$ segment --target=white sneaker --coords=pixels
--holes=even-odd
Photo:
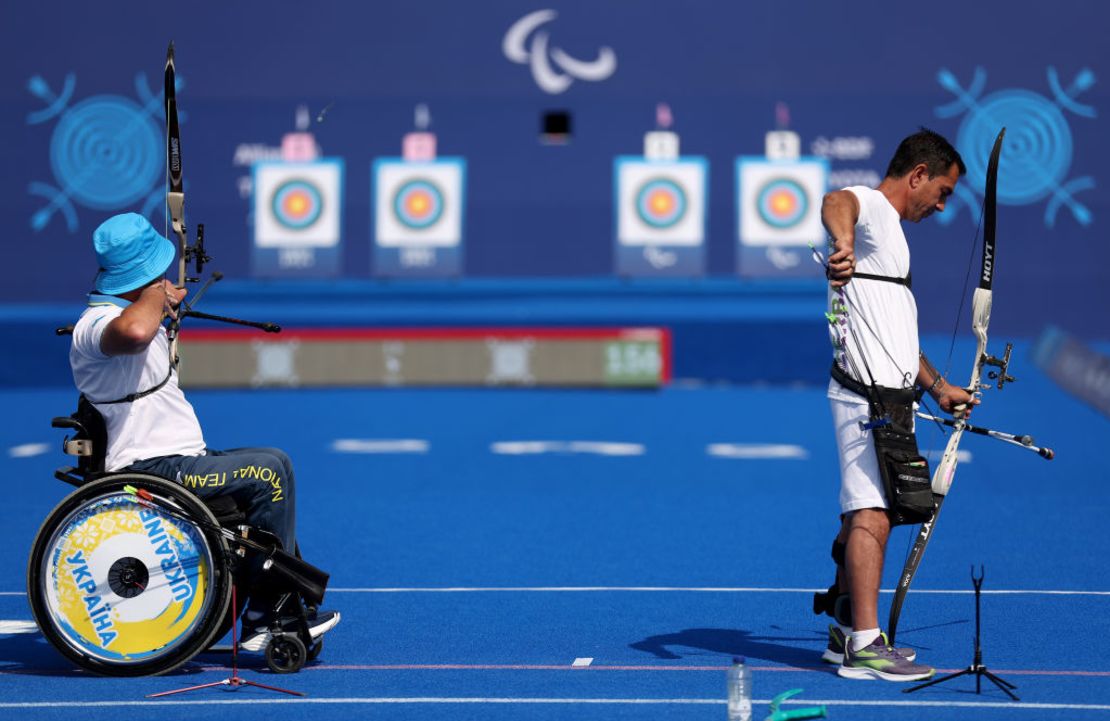
[[[878,679],[897,682],[920,681],[930,678],[935,674],[935,668],[909,661],[888,645],[885,634],[880,634],[870,645],[857,651],[853,650],[850,641],[844,645],[844,659],[837,672],[840,677],[856,679]]]
[[[308,619],[309,633],[311,638],[315,640],[337,625],[340,620],[340,613],[336,611],[319,611]],[[271,628],[267,626],[261,626],[250,632],[246,632],[240,642],[240,649],[253,652],[259,652],[265,649],[272,638]],[[282,627],[291,630],[295,628],[296,621],[292,619],[287,619],[282,622]]]
[[[844,659],[844,648],[847,642],[847,636],[835,625],[829,624],[829,638],[827,646],[822,655],[822,660],[827,663],[834,664],[842,664]],[[916,658],[916,653],[912,648],[904,647],[895,647],[894,652],[912,663]]]

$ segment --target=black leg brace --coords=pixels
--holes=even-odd
[[[819,615],[823,613],[833,618],[840,625],[850,627],[852,623],[851,602],[850,595],[839,588],[837,580],[835,580],[825,593],[815,592],[813,599],[813,613]],[[838,571],[842,570],[845,564],[845,556],[846,544],[834,540],[831,551],[832,558],[837,565]]]

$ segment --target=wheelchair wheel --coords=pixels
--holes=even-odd
[[[277,634],[265,648],[265,657],[269,668],[276,673],[293,673],[299,671],[305,664],[307,652],[303,642],[296,634]]]
[[[84,669],[109,676],[136,676],[166,673],[182,665],[213,642],[230,603],[231,586],[227,542],[215,531],[216,519],[197,498],[174,482],[146,474],[118,473],[90,482],[63,499],[45,520],[36,536],[28,566],[28,593],[34,618],[47,639],[65,656]],[[142,488],[176,506],[176,513],[142,504],[125,486]],[[187,518],[211,524],[209,529]]]

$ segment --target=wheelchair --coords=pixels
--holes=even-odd
[[[52,426],[76,432],[63,440],[63,451],[78,458],[77,466],[59,467],[54,476],[77,487],[47,516],[34,540],[27,571],[28,595],[35,621],[47,640],[65,657],[84,669],[106,676],[138,676],[163,674],[177,669],[227,634],[246,597],[232,591],[249,566],[264,570],[251,576],[256,589],[265,587],[276,600],[274,614],[287,622],[273,627],[264,653],[268,667],[276,673],[296,672],[321,653],[322,639],[312,640],[307,622],[323,598],[329,575],[282,548],[279,540],[265,531],[242,525],[243,515],[231,502],[210,506],[176,482],[146,473],[104,471],[107,436],[102,416],[82,397],[73,416],[53,418]]]

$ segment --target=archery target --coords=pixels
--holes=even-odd
[[[679,185],[669,178],[657,178],[645,182],[636,194],[636,210],[641,221],[655,228],[669,228],[678,223],[685,214],[687,206],[686,194]]]
[[[397,159],[378,159],[374,164],[375,241],[381,247],[452,247],[461,245],[463,233],[465,163],[461,158],[441,158],[434,161],[409,162]]]
[[[341,237],[341,208],[343,161],[339,159],[321,159],[309,162],[294,162],[268,161],[255,164],[253,209],[255,242],[257,248],[285,249],[290,248],[331,248],[339,245]]]
[[[698,246],[704,242],[706,162],[701,159],[687,158],[674,161],[649,161],[631,157],[617,159],[615,169],[618,244],[628,246],[657,245]]]
[[[283,182],[273,194],[271,204],[271,211],[275,220],[283,226],[290,229],[299,230],[310,226],[318,220],[322,211],[323,201],[320,189],[311,182],[299,179]]]
[[[405,226],[418,230],[433,226],[442,217],[444,204],[443,192],[433,181],[422,179],[413,179],[403,183],[394,195],[393,204],[393,212],[396,219]]]
[[[756,207],[760,217],[766,224],[779,228],[790,228],[798,224],[804,217],[810,202],[806,189],[791,178],[776,178],[767,182],[758,190]]]
[[[824,159],[804,158],[794,161],[769,161],[761,157],[737,158],[738,231],[741,246],[776,246],[799,245],[820,241],[824,236],[820,215],[820,200],[826,190],[828,170],[827,163]]]

